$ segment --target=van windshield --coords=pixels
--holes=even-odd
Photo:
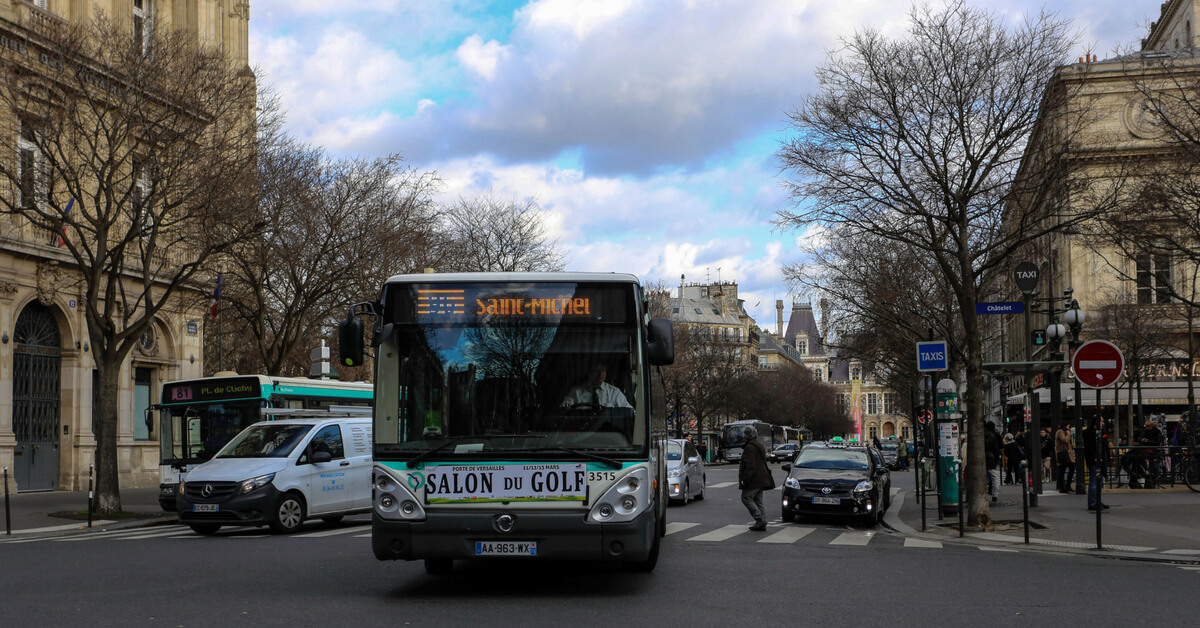
[[[218,453],[217,458],[283,458],[289,455],[311,429],[311,425],[279,424],[278,423],[253,425],[247,428],[231,441]]]

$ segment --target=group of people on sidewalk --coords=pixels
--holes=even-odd
[[[1043,428],[1036,442],[1030,442],[1025,432],[1007,433],[1001,437],[995,423],[990,421],[985,425],[985,464],[987,468],[988,491],[994,503],[998,500],[1002,466],[1004,471],[1004,484],[1020,483],[1024,474],[1023,464],[1041,464],[1043,481],[1055,478],[1057,491],[1071,494],[1077,462],[1072,440],[1070,422],[1063,420],[1052,436]],[[1084,427],[1082,435],[1088,477],[1088,510],[1109,508],[1097,498],[1103,470],[1109,457],[1107,436],[1101,433],[1101,423],[1099,415],[1093,415]],[[1031,459],[1029,447],[1036,447],[1037,459]]]

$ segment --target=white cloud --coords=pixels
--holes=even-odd
[[[470,35],[457,50],[455,55],[460,64],[467,68],[477,75],[489,81],[494,78],[497,66],[508,54],[508,48],[493,40],[484,43],[480,35]]]

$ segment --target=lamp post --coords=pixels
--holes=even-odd
[[[1082,326],[1085,320],[1085,313],[1080,308],[1077,300],[1072,299],[1063,317],[1069,328],[1072,337],[1069,346],[1072,351],[1072,356],[1081,344],[1080,337]],[[1074,384],[1074,422],[1076,437],[1076,456],[1077,464],[1083,460],[1083,451],[1082,434],[1083,426],[1081,388],[1080,382],[1077,374],[1073,374]],[[1085,491],[1083,478],[1077,467],[1075,489],[1077,493]]]
[[[1057,368],[1048,369],[1050,394],[1051,430],[1062,423],[1061,397],[1061,370]],[[1057,314],[1051,305],[1051,321],[1046,330],[1046,335],[1050,343],[1051,352],[1050,359],[1056,361],[1061,361],[1063,356],[1060,350],[1061,342],[1066,334],[1066,327],[1058,322]],[[1031,439],[1027,438],[1027,446]],[[1040,447],[1040,433],[1038,437]]]

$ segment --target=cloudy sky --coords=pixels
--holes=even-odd
[[[774,231],[770,220],[787,204],[775,152],[786,131],[786,116],[814,87],[813,71],[844,38],[866,25],[902,36],[909,4],[894,0],[502,0],[253,0],[250,61],[283,98],[291,132],[338,155],[400,154],[413,166],[441,174],[446,200],[489,192],[502,199],[539,202],[552,235],[568,253],[570,270],[631,272],[647,280],[736,280],[748,309],[763,327],[774,327],[773,300],[808,300],[790,292],[780,273],[780,264],[798,259],[800,233]],[[1102,58],[1119,46],[1135,45],[1159,10],[1160,0],[970,0],[1015,20],[1044,6],[1072,20],[1080,35],[1079,56],[1089,47]]]

